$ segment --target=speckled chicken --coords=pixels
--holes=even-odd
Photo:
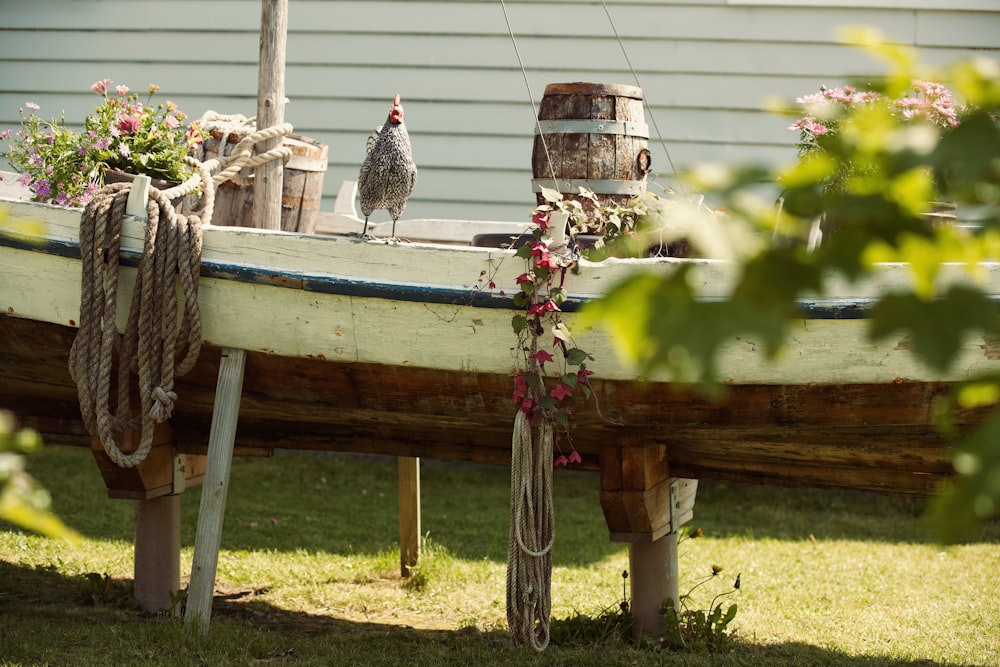
[[[412,156],[412,151],[408,133],[403,121],[403,110],[398,93],[385,123],[380,127],[376,127],[367,142],[367,153],[360,170],[358,184],[361,209],[365,217],[365,225],[361,236],[367,236],[368,218],[375,209],[386,209],[393,220],[392,235],[394,239],[396,222],[402,214],[417,179],[417,169]]]

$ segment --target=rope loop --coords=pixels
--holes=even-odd
[[[69,369],[78,390],[82,418],[91,435],[100,440],[106,453],[119,466],[132,467],[144,460],[152,446],[154,425],[171,418],[178,396],[173,390],[174,380],[194,367],[201,349],[201,322],[198,299],[203,226],[210,224],[214,211],[216,185],[239,178],[238,171],[277,159],[288,160],[292,151],[282,145],[255,155],[257,144],[290,135],[293,125],[285,123],[251,133],[240,141],[229,156],[203,161],[191,155],[186,160],[197,172],[181,184],[163,191],[150,187],[143,252],[124,330],[120,333],[117,326],[119,273],[122,227],[131,183],[110,184],[97,193],[82,213],[80,231],[82,270],[80,325],[70,352]],[[178,214],[173,202],[201,189],[198,213]],[[123,453],[117,441],[120,435],[140,428],[139,445],[132,453]],[[131,410],[133,376],[138,377],[139,417]],[[113,414],[108,406],[112,395],[118,398]],[[178,283],[183,301],[178,302]]]
[[[515,419],[512,438],[511,477],[511,515],[507,575],[507,609],[508,623],[514,643],[527,644],[537,651],[543,651],[549,643],[549,624],[551,608],[551,579],[552,561],[551,550],[554,543],[554,516],[552,499],[553,453],[554,434],[551,422],[543,418],[537,427],[533,427],[525,414],[518,409]]]
[[[201,347],[201,324],[198,303],[201,245],[201,219],[195,215],[187,216],[177,213],[167,193],[176,192],[150,189],[143,248],[124,331],[118,330],[118,307],[119,265],[125,208],[131,183],[112,184],[100,190],[82,212],[80,232],[82,266],[80,324],[70,352],[69,371],[77,386],[83,420],[92,436],[99,439],[108,457],[121,467],[133,467],[144,460],[152,447],[154,425],[171,417],[178,396],[173,390],[174,378],[193,368]],[[215,189],[207,170],[199,168],[198,180],[204,187],[205,208],[210,217]],[[138,447],[128,454],[122,451],[119,441],[125,432],[140,429]],[[137,392],[141,406],[138,417],[130,407]],[[117,405],[113,413],[109,405],[112,396],[117,396]],[[178,304],[178,282],[184,301]]]
[[[209,111],[204,114],[199,122],[202,127],[208,131],[215,129],[221,133],[219,157],[204,161],[211,171],[220,170],[212,176],[216,185],[232,180],[236,185],[245,186],[252,183],[252,177],[246,177],[238,173],[243,169],[259,166],[272,160],[280,159],[286,164],[292,155],[292,150],[283,144],[256,154],[257,145],[290,135],[294,128],[290,123],[283,123],[259,130],[255,130],[255,119],[236,114],[232,115],[224,115]],[[229,142],[229,138],[234,132],[238,134],[248,133],[232,149],[229,156],[222,155]]]

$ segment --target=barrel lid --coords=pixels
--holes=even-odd
[[[577,82],[570,83],[551,83],[546,86],[545,95],[578,95],[601,94],[643,99],[643,92],[641,88],[634,86],[620,84]]]

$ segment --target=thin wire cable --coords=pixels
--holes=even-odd
[[[659,142],[664,151],[668,162],[682,193],[686,196],[687,194],[683,185],[676,177],[677,171],[665,142],[660,131],[654,115],[650,106],[643,95],[644,104],[648,112]],[[601,3],[610,25],[627,64],[637,87],[642,88],[641,84],[616,27],[610,12],[604,0]]]
[[[535,106],[525,68],[520,54],[515,36],[509,18],[504,0],[499,0],[503,11],[505,20],[522,75],[528,95],[535,121],[536,132],[541,142],[554,186],[558,190],[558,180],[554,172],[554,168],[549,153],[548,146],[541,128],[538,118],[538,113]]]

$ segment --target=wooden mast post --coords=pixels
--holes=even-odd
[[[218,558],[245,367],[245,350],[223,348],[208,450],[208,461],[205,472],[185,619],[188,625],[195,624],[201,634],[206,634],[209,626],[218,562]],[[258,130],[282,124],[285,101],[284,77],[288,18],[288,0],[262,0],[257,121]],[[270,160],[256,168],[254,179],[254,206],[253,227],[280,231],[283,165],[280,161]],[[267,141],[259,150],[264,152],[280,145],[282,138],[278,137]]]

